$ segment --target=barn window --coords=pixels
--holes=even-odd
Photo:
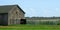
[[[18,15],[18,12],[15,13]]]

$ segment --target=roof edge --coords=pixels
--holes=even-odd
[[[15,5],[22,11],[25,15],[25,13],[19,5]]]

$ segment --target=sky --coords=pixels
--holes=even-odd
[[[60,0],[0,0],[0,5],[11,5],[18,4],[23,10],[26,14],[25,13],[25,17],[34,17],[32,16],[39,17],[50,17],[55,16],[60,17]]]

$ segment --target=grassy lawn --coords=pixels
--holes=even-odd
[[[60,30],[60,25],[10,25],[8,26],[0,26],[0,30]]]

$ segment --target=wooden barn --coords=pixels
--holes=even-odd
[[[5,6],[0,6],[0,25],[5,25],[18,24],[22,24],[20,23],[23,22],[25,18],[25,16],[24,18],[25,12],[17,5],[3,5]],[[25,20],[25,22],[26,22],[26,21]],[[22,21],[22,20],[23,20],[23,21]]]

